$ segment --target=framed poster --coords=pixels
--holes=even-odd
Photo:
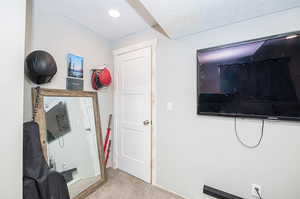
[[[77,56],[73,54],[68,54],[67,56],[68,72],[68,76],[71,77],[79,78],[83,78],[83,66],[84,58],[79,56]]]

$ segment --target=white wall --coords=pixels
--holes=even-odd
[[[49,84],[41,85],[43,87],[59,89],[66,89],[67,66],[66,57],[68,53],[72,53],[84,57],[84,90],[87,91],[92,90],[90,82],[90,69],[100,65],[106,64],[110,67],[112,67],[112,53],[110,43],[87,28],[65,17],[59,15],[50,7],[45,7],[42,0],[33,0],[31,24],[28,25],[31,33],[30,37],[28,37],[27,54],[34,50],[45,50],[54,56],[58,67],[58,72]],[[112,111],[112,94],[111,89],[107,89],[98,93],[100,105],[101,123],[104,137],[108,121],[108,116]],[[31,103],[31,91],[32,83],[26,78],[25,84],[24,111],[24,120],[26,121],[31,119],[32,112]]]
[[[267,36],[291,31],[300,30],[300,9],[293,9],[288,11],[254,19],[248,21],[201,33],[178,40],[170,40],[155,32],[151,31],[136,34],[120,40],[114,43],[115,49],[156,37],[159,39],[157,53],[157,100],[158,104],[157,121],[157,184],[170,190],[192,199],[205,198],[201,193],[204,184],[210,185],[228,192],[247,198],[252,198],[250,194],[252,182],[261,185],[264,198],[269,199],[298,199],[300,195],[300,123],[292,122],[273,122],[267,121],[265,125],[265,133],[262,144],[258,149],[250,150],[241,146],[235,138],[234,129],[234,122],[232,118],[200,116],[196,115],[196,50],[209,47]],[[260,122],[256,120],[238,120],[238,128],[242,137],[250,144],[255,142],[259,136]],[[167,111],[167,102],[174,102],[174,110],[170,112]]]
[[[25,0],[11,0],[9,1],[1,2],[0,15],[0,25],[1,23],[0,36],[1,73],[0,84],[0,90],[2,91],[0,103],[1,117],[0,150],[0,174],[1,178],[0,185],[0,198],[7,199],[22,199],[22,142],[23,100],[23,71],[24,73],[23,67],[25,44],[25,16],[26,4]]]

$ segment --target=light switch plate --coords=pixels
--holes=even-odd
[[[173,109],[173,103],[172,102],[168,102],[167,105],[167,109],[168,111],[172,111]]]

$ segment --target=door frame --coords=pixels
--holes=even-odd
[[[151,128],[151,150],[149,155],[151,159],[151,167],[150,165],[151,173],[151,178],[150,180],[151,184],[156,184],[156,142],[157,124],[156,120],[157,110],[157,106],[156,83],[156,55],[157,41],[158,43],[157,38],[132,45],[121,48],[113,51],[114,66],[114,70],[113,93],[113,152],[113,168],[118,169],[118,146],[117,141],[119,138],[118,128],[117,126],[119,118],[118,119],[119,111],[119,107],[118,105],[120,100],[117,91],[118,79],[119,71],[116,65],[116,60],[117,56],[144,48],[151,47],[151,59],[150,78],[151,84],[150,82],[151,87],[150,91],[151,101],[151,116],[150,120],[152,121]]]

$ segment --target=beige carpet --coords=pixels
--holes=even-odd
[[[108,179],[107,183],[100,187],[97,191],[90,195],[87,199],[184,199],[181,197],[177,196],[173,194],[160,189],[144,182],[136,178],[118,170],[108,169]]]
[[[96,177],[87,178],[85,179],[81,179],[69,185],[68,186],[70,197],[71,198],[73,198],[84,190],[96,182],[100,180],[101,177],[100,176],[96,176]]]

